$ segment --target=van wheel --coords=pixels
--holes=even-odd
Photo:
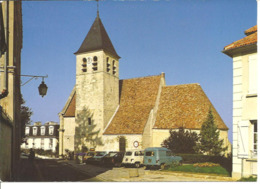
[[[161,164],[160,167],[161,171],[162,170],[165,168],[165,164]]]
[[[140,167],[140,163],[138,162],[136,162],[135,165],[136,168],[139,168]]]

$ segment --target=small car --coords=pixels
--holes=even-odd
[[[171,165],[172,163],[176,163],[181,164],[182,162],[182,157],[172,155],[172,153],[169,149],[161,147],[152,147],[150,148],[146,148],[144,152],[144,166],[148,169],[152,167],[156,167],[162,169],[164,169],[166,165],[167,166]]]
[[[87,164],[88,163],[88,159],[91,158],[96,155],[96,152],[94,151],[90,151],[89,152],[88,151],[84,157],[84,158],[83,162]]]
[[[102,163],[106,166],[115,166],[119,167],[121,166],[124,155],[124,152],[112,152],[114,151],[110,152],[103,158]]]
[[[88,164],[89,163],[96,164],[101,164],[103,159],[108,153],[107,151],[97,151],[95,155],[92,157],[87,159]]]
[[[136,166],[134,167],[138,168],[143,165],[143,160],[144,154],[143,150],[137,149],[132,150],[126,151],[123,159],[122,164],[125,167],[132,166]]]

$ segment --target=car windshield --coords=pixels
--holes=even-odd
[[[132,154],[132,152],[128,151],[130,152],[126,152],[125,155],[127,156],[131,156]]]
[[[106,156],[111,157],[112,157],[116,155],[118,153],[114,152],[111,152]]]
[[[104,156],[106,153],[107,152],[97,152],[96,156]]]
[[[94,152],[89,152],[88,151],[87,156],[93,156],[94,154]]]
[[[147,151],[146,153],[145,151],[145,156],[154,156],[154,152],[152,151]]]

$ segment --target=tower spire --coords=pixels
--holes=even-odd
[[[97,17],[99,17],[99,0],[95,0],[97,1]]]

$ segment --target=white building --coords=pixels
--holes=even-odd
[[[232,43],[224,48],[223,53],[233,58],[233,167],[232,176],[236,178],[245,177],[252,175],[257,175],[257,85],[258,87],[257,80],[257,33],[257,25],[245,31],[246,37]]]
[[[48,122],[43,125],[42,126],[41,122],[37,122],[33,124],[35,125],[27,126],[25,128],[26,143],[23,143],[21,147],[21,148],[26,149],[31,149],[29,148],[35,149],[52,150],[52,152],[56,152],[56,151],[58,144],[59,132],[58,134],[59,125],[58,123],[52,122]]]

